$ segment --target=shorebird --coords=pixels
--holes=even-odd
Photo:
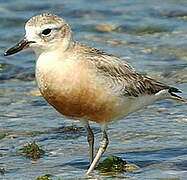
[[[63,19],[53,14],[44,13],[36,16],[27,21],[25,27],[26,33],[23,39],[17,44],[5,52],[5,56],[13,54],[27,48],[32,48],[37,56],[36,67],[36,80],[41,93],[48,103],[54,107],[59,112],[66,117],[80,120],[83,124],[87,131],[87,138],[89,146],[90,161],[90,165],[87,172],[88,176],[93,171],[102,155],[105,151],[109,142],[107,134],[107,125],[109,122],[119,120],[136,111],[158,100],[165,99],[169,99],[181,101],[187,101],[175,93],[181,93],[180,90],[157,81],[139,73],[125,61],[115,56],[72,40],[71,26]],[[93,121],[101,125],[102,137],[98,151],[94,158],[94,135],[88,121]]]

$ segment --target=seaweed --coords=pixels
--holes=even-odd
[[[34,140],[33,142],[29,143],[26,145],[21,149],[22,151],[22,152],[18,154],[21,155],[31,159],[37,159],[41,158],[42,155],[44,155],[45,151],[40,148],[35,142]]]
[[[116,156],[111,156],[107,158],[102,162],[98,165],[98,168],[101,173],[122,173],[128,171],[132,171],[138,169],[138,167],[132,164],[130,164],[125,161],[121,158]]]

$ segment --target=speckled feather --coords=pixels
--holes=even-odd
[[[133,67],[132,67],[126,62],[113,55],[99,50],[94,48],[89,47],[83,44],[76,42],[77,49],[79,49],[79,53],[83,54],[85,61],[89,61],[93,63],[99,74],[105,78],[108,85],[111,88],[115,91],[117,91],[120,95],[137,97],[143,95],[152,95],[157,93],[162,90],[166,89],[170,89],[176,92],[181,92],[174,88],[169,86],[163,83],[157,81],[146,76],[136,72]]]

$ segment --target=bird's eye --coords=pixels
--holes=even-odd
[[[42,31],[42,35],[46,36],[50,34],[52,30],[53,29],[48,28]]]

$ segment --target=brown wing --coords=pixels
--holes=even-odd
[[[141,95],[145,95],[145,94],[149,95],[154,94],[164,89],[170,89],[171,87],[145,76],[138,73],[129,65],[124,61],[114,56],[98,50],[91,48],[88,57],[96,67],[97,71],[105,78],[106,78],[106,81],[110,87],[111,88],[115,91],[118,91],[121,95],[125,95],[137,97]]]
[[[88,61],[92,63],[92,65],[96,67],[93,69],[97,69],[97,73],[100,73],[101,77],[105,78],[105,83],[113,90],[120,95],[127,96],[137,97],[143,95],[150,95],[155,94],[160,91],[164,89],[168,89],[168,93],[170,93],[172,99],[183,101],[186,101],[179,96],[174,93],[180,93],[182,92],[178,89],[173,87],[171,87],[163,83],[159,82],[144,75],[142,75],[138,73],[127,63],[118,58],[117,57],[99,50],[94,48],[91,48],[83,44],[76,42],[75,43],[75,48],[78,53],[79,54],[83,54],[83,59]]]

